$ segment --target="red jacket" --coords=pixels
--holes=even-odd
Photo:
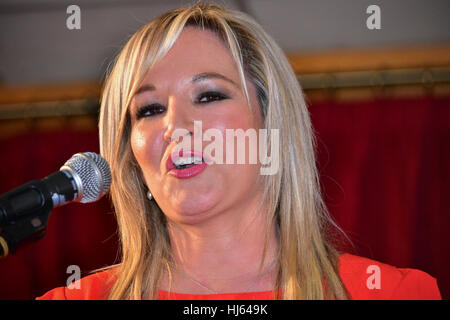
[[[390,299],[402,300],[407,299],[442,299],[437,284],[436,279],[424,272],[416,269],[398,268],[369,259],[349,254],[342,254],[339,258],[339,274],[349,294],[351,299],[367,300]],[[56,288],[35,299],[40,300],[50,299],[55,300],[100,300],[107,299],[107,281],[112,275],[113,269],[87,276],[81,279],[80,289],[64,287]],[[274,299],[274,291],[221,294],[190,294],[170,293],[160,290],[157,299],[194,300],[267,300]],[[378,277],[379,283],[375,278]]]

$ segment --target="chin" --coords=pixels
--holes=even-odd
[[[214,192],[205,193],[201,193],[189,191],[179,193],[170,199],[170,210],[167,212],[173,212],[169,218],[182,222],[189,223],[198,222],[209,217],[220,203],[223,197],[219,195],[218,190],[214,190]]]

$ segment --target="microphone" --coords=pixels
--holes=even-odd
[[[35,180],[27,183],[0,196],[0,257],[5,257],[10,252],[14,253],[18,244],[31,238],[37,241],[44,236],[49,215],[52,209],[74,201],[84,203],[95,202],[107,193],[111,184],[111,175],[109,166],[105,159],[93,152],[76,153],[56,172],[40,180]]]

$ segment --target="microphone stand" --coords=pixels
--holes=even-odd
[[[43,238],[45,235],[48,219],[52,208],[43,207],[45,208],[40,209],[32,214],[16,221],[10,222],[9,224],[0,227],[0,258],[6,257],[9,253],[14,254],[19,246],[22,246],[32,241],[35,242]]]
[[[41,180],[35,180],[21,186],[5,194],[0,197],[0,258],[5,257],[10,253],[13,254],[17,251],[17,248],[32,241],[36,242],[44,237],[50,213],[54,207],[64,203],[66,199],[73,198],[73,190],[71,194],[69,189],[55,187],[51,184],[47,183],[48,179],[58,180],[67,179],[67,175],[61,171],[58,171]]]

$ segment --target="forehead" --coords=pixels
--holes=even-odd
[[[160,83],[164,79],[169,79],[175,76],[191,76],[203,72],[217,72],[227,76],[238,82],[238,71],[230,52],[221,39],[214,33],[208,30],[202,30],[198,28],[186,27],[182,32],[167,54],[150,69],[145,78],[144,82],[156,80]]]

